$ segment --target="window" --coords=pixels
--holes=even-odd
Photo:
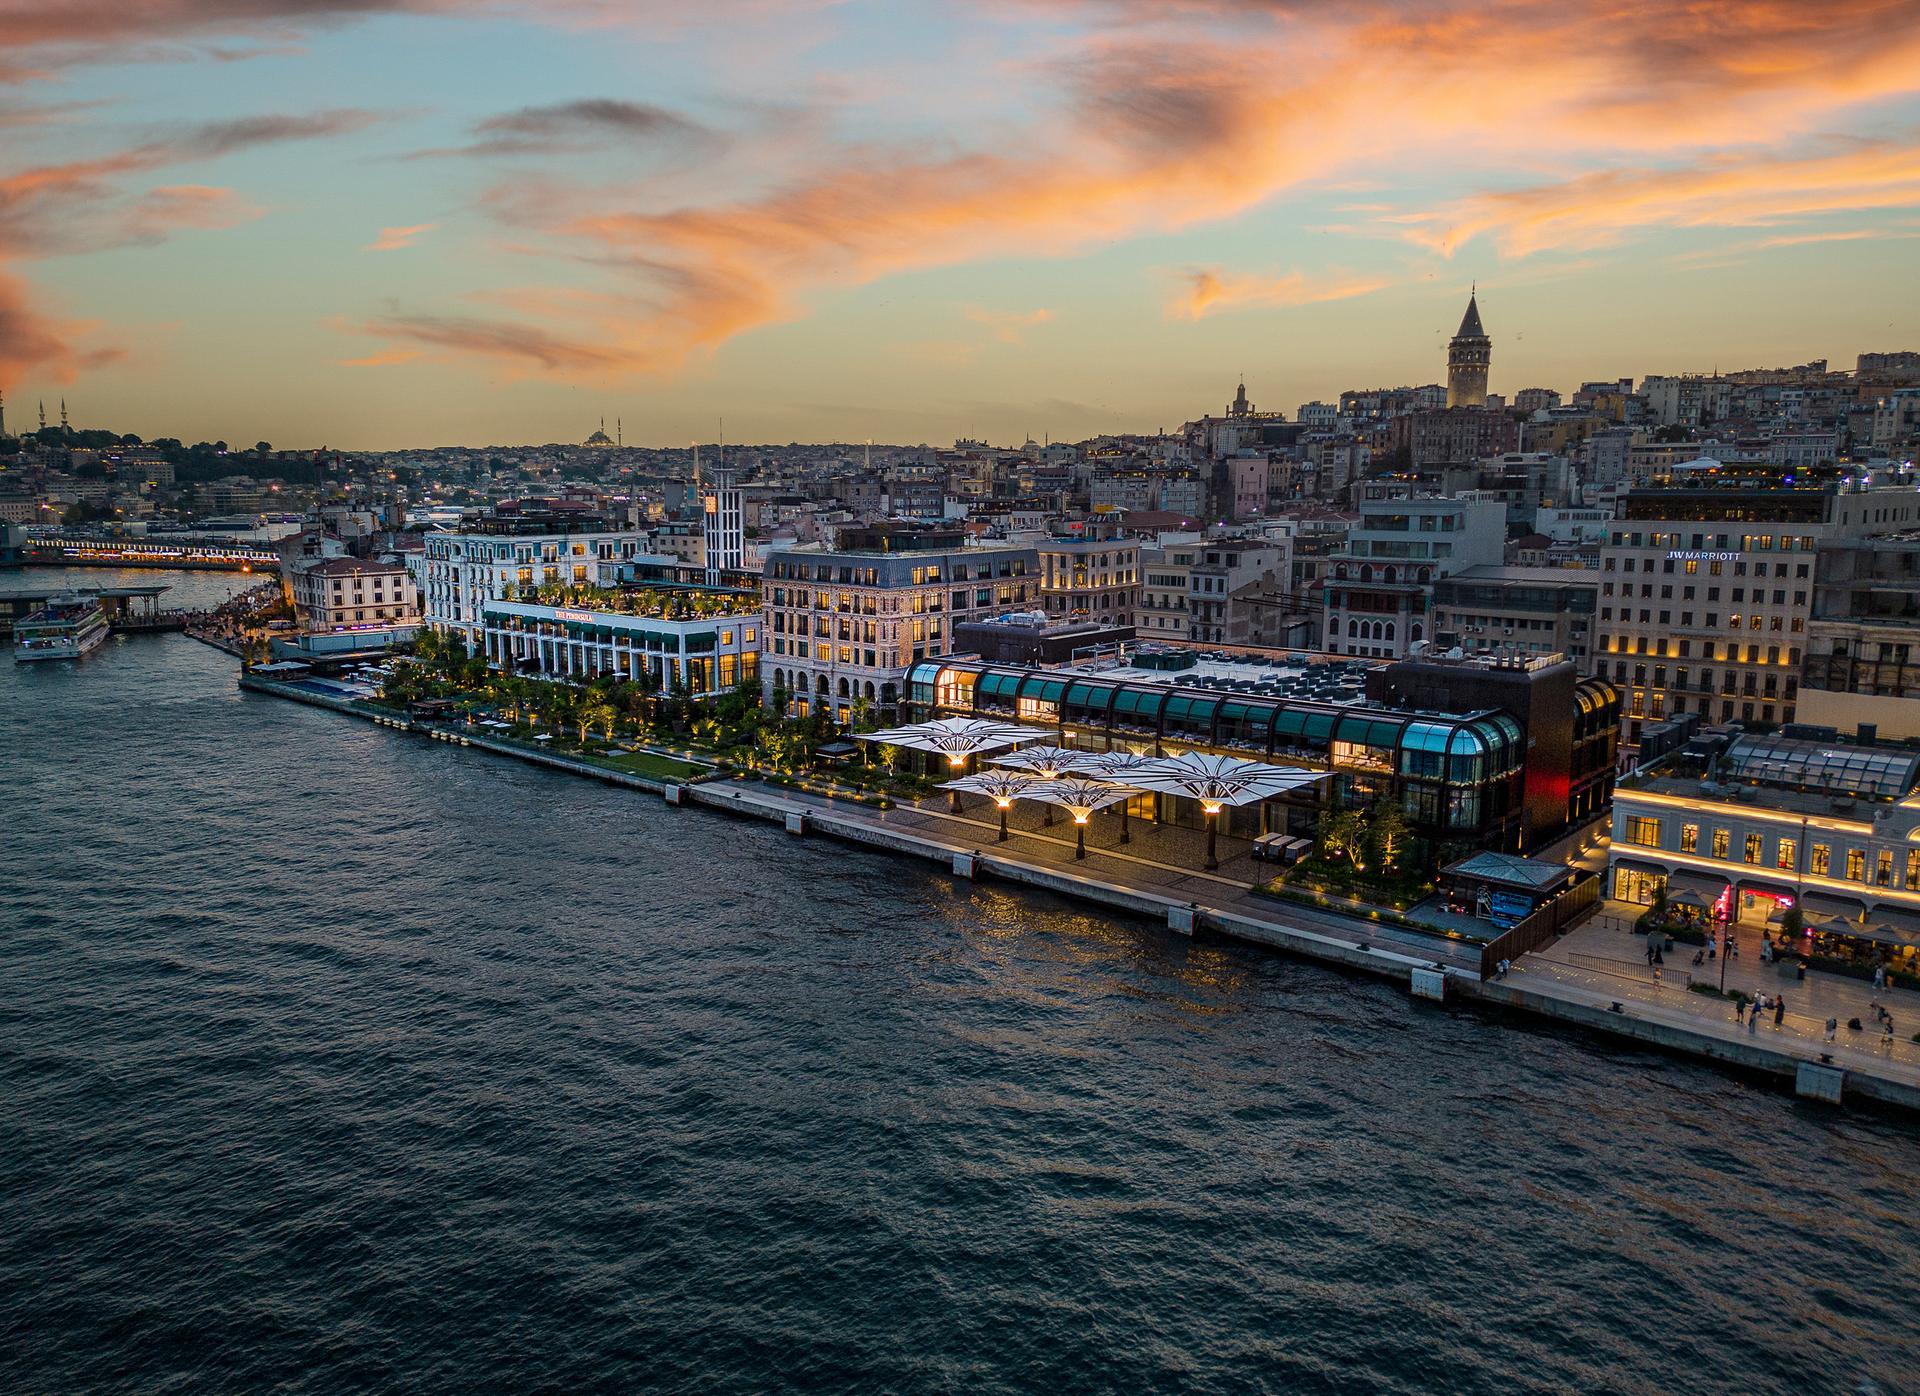
[[[1829,845],[1816,843],[1810,847],[1810,873],[1815,876],[1827,876],[1830,868],[1831,850]]]
[[[1729,858],[1730,844],[1730,835],[1728,830],[1723,828],[1714,830],[1712,838],[1712,857],[1723,860]]]
[[[1891,885],[1893,878],[1893,854],[1891,850],[1883,849],[1878,852],[1876,859],[1876,869],[1875,880],[1876,884],[1883,886]]]
[[[1776,866],[1779,870],[1792,871],[1797,870],[1797,840],[1789,838],[1779,838],[1777,847]]]
[[[1661,821],[1655,818],[1641,817],[1628,817],[1626,824],[1626,837],[1628,842],[1638,846],[1656,848],[1661,845]]]
[[[1682,824],[1680,839],[1680,851],[1684,853],[1693,853],[1697,852],[1699,832],[1699,825],[1691,823]]]
[[[1850,881],[1865,882],[1865,855],[1863,850],[1857,849],[1849,849],[1847,853],[1846,874],[1846,879]]]
[[[1750,865],[1760,865],[1763,853],[1763,837],[1756,833],[1751,833],[1745,836],[1744,845],[1744,861]]]

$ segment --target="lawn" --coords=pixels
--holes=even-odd
[[[638,776],[665,781],[682,782],[711,773],[712,768],[653,753],[635,752],[616,755],[594,755],[588,759]]]

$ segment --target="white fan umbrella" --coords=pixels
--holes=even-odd
[[[1185,796],[1199,801],[1208,820],[1207,869],[1217,869],[1217,816],[1223,808],[1253,803],[1284,794],[1329,777],[1330,773],[1197,752],[1188,752],[1133,771],[1127,777],[1128,783],[1150,790]]]
[[[964,792],[986,795],[994,799],[1000,813],[999,840],[1005,842],[1009,837],[1007,814],[1013,800],[1022,795],[1038,782],[1035,777],[1015,772],[994,770],[982,772],[945,783],[943,787],[954,793]]]
[[[1072,813],[1076,829],[1076,860],[1086,857],[1085,832],[1088,819],[1095,810],[1129,799],[1134,792],[1128,787],[1071,776],[1048,781],[1036,781],[1021,797],[1063,807]]]
[[[992,764],[1005,768],[1020,770],[1040,780],[1056,780],[1068,774],[1090,753],[1048,744],[1027,747],[993,759]],[[1043,822],[1049,825],[1053,822],[1050,805]]]
[[[1044,730],[974,718],[943,718],[896,728],[856,735],[859,740],[936,752],[946,756],[951,769],[957,772],[963,769],[969,757],[1047,738],[1053,734]],[[959,809],[959,793],[951,792],[951,808]]]
[[[1104,753],[1089,753],[1072,767],[1075,773],[1115,783],[1130,784],[1133,773],[1156,765],[1163,759],[1136,753],[1122,749]],[[1126,804],[1120,806],[1121,829],[1119,841],[1123,844],[1130,844],[1130,823]]]

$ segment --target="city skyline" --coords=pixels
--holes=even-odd
[[[737,441],[1064,438],[1175,427],[1245,378],[1259,407],[1284,410],[1352,388],[1438,382],[1468,285],[1478,283],[1498,394],[1606,377],[1768,366],[1906,347],[1920,299],[1909,270],[1920,225],[1916,6],[1859,0],[1807,14],[1747,3],[1629,16],[1587,5],[1321,9],[1217,0],[1175,7],[1039,0],[975,10],[740,0],[687,19],[652,4],[424,5],[367,0],[342,6],[161,4],[0,10],[0,117],[11,151],[0,180],[0,384],[20,425],[36,398],[74,400],[77,421],[143,433],[350,449],[579,439],[603,415],[637,445],[709,439],[719,416]]]

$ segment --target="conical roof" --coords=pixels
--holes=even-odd
[[[1487,338],[1483,327],[1477,307],[1477,294],[1470,294],[1469,303],[1455,338]]]

